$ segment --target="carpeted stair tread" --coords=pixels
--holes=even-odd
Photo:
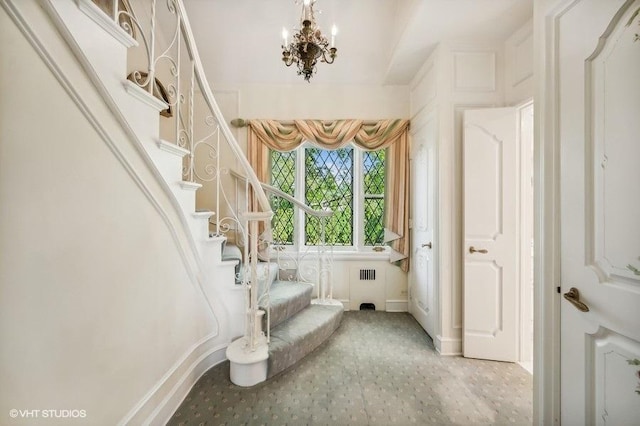
[[[271,286],[269,295],[270,303],[270,328],[272,329],[297,313],[310,304],[313,286],[309,283],[284,281],[275,281]],[[265,317],[264,328],[266,330],[266,319]]]
[[[269,345],[268,376],[270,378],[293,365],[310,353],[326,340],[339,326],[343,313],[343,307],[334,305],[313,305],[308,306],[295,315],[271,330],[271,340]]]

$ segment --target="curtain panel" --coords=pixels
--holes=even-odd
[[[385,227],[402,237],[393,241],[391,247],[406,257],[399,264],[403,271],[408,271],[409,241],[409,153],[410,149],[409,130],[409,119],[391,119],[378,121],[346,120],[323,121],[319,120],[295,120],[291,122],[285,122],[273,120],[248,120],[248,153],[249,160],[261,182],[269,183],[270,166],[268,150],[289,151],[296,149],[305,141],[309,141],[322,148],[331,150],[338,149],[352,142],[362,149],[371,151],[387,148],[385,214]]]

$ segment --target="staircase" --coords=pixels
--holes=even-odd
[[[136,149],[119,155],[136,155],[141,157],[157,178],[158,184],[168,196],[180,222],[175,238],[183,249],[183,262],[188,264],[199,291],[211,310],[221,341],[228,345],[227,356],[231,362],[231,380],[238,385],[251,386],[276,375],[299,361],[329,337],[341,323],[343,305],[325,296],[324,286],[319,300],[311,301],[313,285],[307,282],[278,280],[277,263],[258,262],[259,224],[268,227],[272,213],[264,191],[218,108],[201,66],[182,0],[171,1],[164,18],[156,18],[161,7],[167,8],[166,1],[113,1],[113,10],[107,14],[90,0],[44,0],[41,5],[69,45],[111,113],[133,142]],[[222,168],[220,162],[221,143],[234,154],[246,182],[245,200],[235,200],[225,194],[221,179]],[[217,182],[216,211],[196,210],[196,192],[209,177]],[[146,48],[148,69],[128,81],[127,59],[138,45]],[[198,175],[196,149],[204,145],[218,154],[208,171],[215,170],[209,176]],[[156,34],[156,25],[166,24],[167,19],[175,19],[164,38],[170,40],[168,49],[153,53],[161,37]],[[242,249],[229,244],[222,225],[225,220],[235,223]],[[194,126],[198,105],[205,105],[206,135],[199,135]],[[173,75],[175,80],[168,83],[163,97],[158,95],[159,87],[152,83],[156,75]],[[178,57],[170,60],[171,72],[162,73],[160,66],[172,46],[177,46]],[[160,131],[163,123],[170,123],[173,140],[163,140]],[[172,122],[163,117],[170,107],[173,112]],[[121,10],[121,5],[130,3],[134,10]],[[144,14],[145,19],[138,19],[133,11]],[[216,228],[209,229],[212,217]],[[142,25],[149,20],[152,28]],[[232,205],[240,206],[240,210],[233,210]]]
[[[231,361],[231,380],[236,384],[243,386],[250,386],[272,377],[285,370],[298,362],[324,342],[340,325],[344,306],[339,302],[312,300],[313,285],[307,282],[283,280],[278,279],[279,266],[275,263],[260,263],[258,268],[265,272],[260,275],[266,278],[260,282],[260,293],[268,296],[261,299],[269,303],[259,303],[260,309],[267,313],[263,318],[260,330],[269,330],[270,337],[267,354],[268,358],[260,360],[266,363],[266,377],[264,370],[253,372],[237,351],[240,347],[229,346],[228,356]],[[237,251],[234,245],[224,250]],[[255,358],[250,358],[251,363],[255,362]]]

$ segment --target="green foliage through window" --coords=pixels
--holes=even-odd
[[[333,215],[326,220],[325,231],[325,241],[330,245],[337,245],[348,246],[353,245],[353,148],[343,148],[335,150],[325,150],[317,148],[306,148],[305,153],[305,203],[315,209],[328,208],[333,211]],[[321,241],[321,228],[320,219],[306,214],[305,221],[305,245],[318,245]]]
[[[363,152],[363,171],[364,177],[363,181],[364,189],[364,245],[369,246],[382,244],[384,235],[384,208],[385,176],[385,150],[373,151]]]
[[[272,221],[272,226],[274,243],[280,245],[292,245],[294,237],[294,207],[292,203],[280,197],[271,195],[270,200],[274,214]],[[295,177],[296,151],[284,152],[271,151],[271,185],[292,196],[295,196]]]
[[[385,150],[367,152],[348,147],[335,150],[326,150],[314,147],[308,147],[289,152],[271,152],[271,184],[289,195],[296,196],[296,176],[304,176],[303,190],[305,203],[316,210],[329,208],[334,214],[329,218],[323,220],[306,214],[303,220],[304,235],[302,239],[305,245],[318,245],[322,240],[322,233],[327,244],[337,246],[353,246],[357,228],[365,237],[359,244],[367,246],[382,244],[384,231],[385,187]],[[295,227],[297,211],[291,203],[278,197],[271,196],[271,201],[274,214],[272,225],[275,244],[294,245],[296,240]],[[363,211],[364,215],[360,223],[354,223],[356,204]],[[362,197],[358,203],[354,203],[354,197]],[[360,161],[360,167],[355,167],[355,160]],[[303,170],[296,169],[303,161]],[[359,168],[360,176],[353,175]]]

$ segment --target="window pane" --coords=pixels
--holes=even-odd
[[[330,208],[334,213],[326,222],[324,231],[325,235],[325,242],[332,245],[353,245],[353,148],[344,148],[336,150],[325,150],[317,148],[306,148],[305,153],[305,203],[315,209]],[[322,231],[320,220],[305,214],[305,245],[316,245],[320,243]]]
[[[365,198],[364,203],[365,216],[364,227],[364,245],[369,246],[382,244],[384,235],[384,226],[383,222],[384,212],[384,198]]]
[[[273,240],[275,244],[283,244],[292,245],[294,237],[294,207],[290,202],[274,195],[270,195],[270,200],[274,215],[272,221]],[[295,165],[296,151],[284,152],[271,151],[271,185],[294,197],[295,181]]]
[[[363,162],[364,180],[363,184],[364,194],[364,210],[365,214],[364,221],[364,245],[368,246],[382,244],[384,235],[384,201],[385,179],[385,150],[373,151],[363,152]]]
[[[364,192],[366,195],[375,194],[383,195],[385,187],[385,150],[381,150],[377,151],[367,151],[363,152],[364,185]]]

